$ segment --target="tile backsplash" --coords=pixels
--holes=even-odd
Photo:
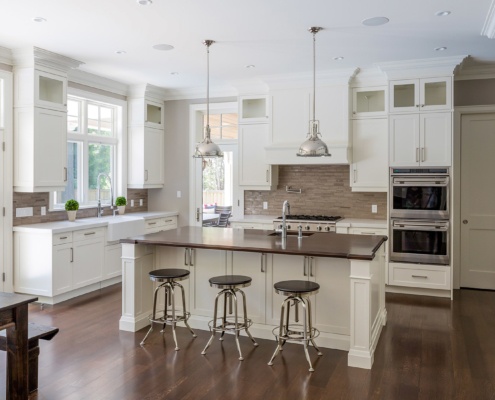
[[[276,191],[244,191],[244,215],[281,215],[282,201],[289,200],[292,214],[309,214],[338,215],[349,218],[386,219],[387,213],[387,193],[352,192],[350,187],[349,180],[350,167],[346,165],[330,165],[320,166],[290,165],[286,166],[279,166],[279,183]],[[296,189],[301,189],[302,193],[286,193],[286,185]],[[371,205],[377,205],[377,213],[371,213]],[[263,210],[263,202],[268,202],[268,208]]]
[[[65,210],[57,211],[48,211],[49,207],[49,193],[45,192],[39,193],[20,193],[14,192],[13,199],[13,226],[37,223],[67,220],[67,213]],[[127,200],[126,213],[139,212],[143,212],[148,210],[148,189],[127,189]],[[79,209],[77,213],[77,218],[96,217],[96,207],[92,208]],[[16,217],[16,208],[23,208],[26,207],[33,207],[33,216],[27,217]],[[104,207],[104,215],[111,215],[112,213],[108,207]],[[46,207],[47,213],[43,217],[41,214],[41,207]],[[131,200],[134,200],[136,206],[130,207]],[[139,199],[143,199],[143,206],[139,206]]]

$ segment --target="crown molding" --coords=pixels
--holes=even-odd
[[[166,93],[166,96],[164,100],[183,100],[202,99],[206,99],[206,88],[202,86],[203,87],[196,87],[175,89],[171,88],[165,89]],[[222,87],[218,87],[210,88],[210,98],[231,97],[238,97],[238,91],[231,86],[224,86]]]
[[[482,65],[464,65],[460,68],[457,74],[455,75],[454,80],[458,81],[459,80],[465,80],[488,79],[495,79],[495,64],[486,64]]]
[[[354,88],[357,87],[382,86],[387,86],[388,82],[387,75],[381,70],[377,67],[372,67],[374,68],[360,69],[359,71],[351,82],[350,86]]]
[[[128,85],[123,83],[119,82],[80,70],[70,70],[68,73],[68,81],[91,87],[123,96],[127,96],[128,92]]]
[[[10,49],[3,47],[0,46],[0,63],[12,66],[13,65],[12,52]]]
[[[260,79],[267,84],[270,89],[302,88],[312,86],[313,82],[313,73],[302,73],[300,74],[289,74],[281,75],[261,76]],[[337,85],[349,85],[359,71],[357,67],[320,72],[316,72],[316,86]]]
[[[495,37],[495,0],[492,0],[492,2],[489,8],[483,27],[481,31],[481,35],[484,36],[488,37],[490,39],[494,39]]]
[[[413,76],[416,78],[438,76],[453,75],[456,69],[468,56],[466,55],[458,55],[460,56],[443,57],[424,59],[409,60],[375,63],[375,65],[383,71],[387,76],[389,80],[396,79],[405,79]]]
[[[27,67],[44,66],[66,72],[79,67],[84,64],[83,62],[61,55],[37,47],[31,46],[29,47],[16,49],[12,50],[14,65],[18,67]]]
[[[163,101],[167,96],[167,90],[157,86],[152,85],[147,83],[131,85],[128,88],[128,93],[127,93],[129,97],[140,98],[145,97],[153,99],[157,101]]]

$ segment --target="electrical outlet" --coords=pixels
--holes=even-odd
[[[143,199],[139,199],[139,205],[142,206],[143,206],[144,202],[143,204]]]
[[[372,205],[371,210],[372,213],[377,213],[377,205]]]
[[[26,207],[22,208],[16,208],[16,217],[28,217],[33,216],[33,207]]]
[[[46,214],[46,208],[44,205],[40,210],[41,216],[45,216]]]
[[[177,198],[181,198],[181,191],[177,191]]]
[[[268,202],[264,201],[263,204],[263,208],[264,210],[268,209]]]
[[[134,207],[134,199],[131,199],[130,204],[131,207]]]

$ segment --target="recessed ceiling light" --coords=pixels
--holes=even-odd
[[[246,68],[249,69],[255,68],[255,65],[251,64],[250,65],[246,65]]]
[[[340,61],[344,59],[344,57],[340,56],[336,57],[333,57],[333,60],[338,61]]]
[[[363,20],[362,23],[363,25],[368,26],[378,26],[383,25],[389,22],[389,19],[386,17],[371,17],[373,18],[368,18]]]
[[[43,23],[41,22],[46,22],[47,20],[45,18],[41,17],[36,17],[32,18],[32,21],[34,22]]]
[[[440,17],[447,16],[451,14],[451,11],[445,10],[443,11],[439,11],[435,13],[435,15]]]
[[[150,0],[136,0],[138,4],[145,6],[147,5],[151,5],[152,3],[152,1]]]
[[[120,55],[125,54],[126,54],[126,51],[122,50],[117,50],[119,51],[115,51],[115,53]]]
[[[179,72],[171,72],[171,75],[179,75]]]
[[[159,44],[155,45],[152,45],[153,49],[163,51],[168,51],[174,49],[174,46],[167,44]]]
[[[437,51],[443,51],[447,50],[447,47],[441,46],[443,47],[438,47],[433,50]]]

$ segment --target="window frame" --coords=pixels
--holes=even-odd
[[[114,158],[112,161],[114,171],[112,183],[114,194],[114,199],[118,196],[127,196],[127,127],[125,123],[127,120],[127,101],[79,89],[69,87],[68,92],[68,99],[73,98],[80,99],[88,104],[107,105],[114,108],[114,121],[115,137],[109,137],[86,134],[87,114],[87,107],[80,107],[81,121],[81,125],[78,133],[71,132],[67,131],[67,143],[72,142],[81,142],[84,148],[88,148],[90,144],[110,144],[115,145]],[[87,152],[83,157],[82,163],[83,171],[83,188],[82,201],[80,204],[80,209],[89,208],[96,208],[96,203],[88,201],[88,189],[89,185],[88,168],[89,158]],[[50,191],[50,211],[64,210],[64,204],[59,203],[55,205],[55,193]],[[101,206],[106,207],[110,205],[106,203]]]

